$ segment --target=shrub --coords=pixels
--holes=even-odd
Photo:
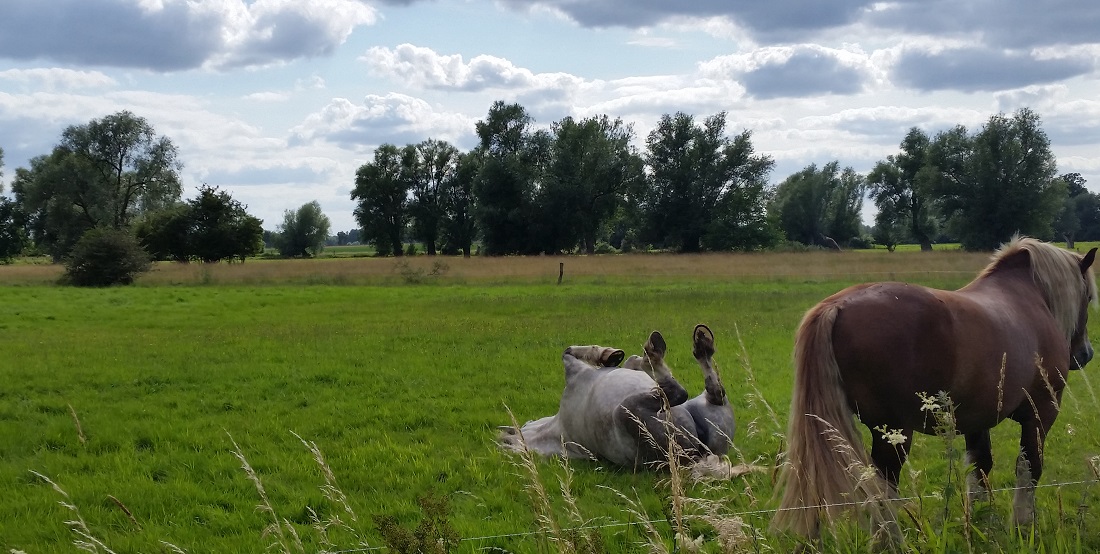
[[[138,275],[151,269],[150,257],[133,235],[121,230],[96,228],[88,231],[77,241],[69,257],[65,260],[66,270],[63,281],[76,286],[109,286],[117,284],[131,284]]]
[[[607,242],[603,241],[598,241],[595,246],[594,251],[595,254],[612,254],[617,252],[614,247]]]

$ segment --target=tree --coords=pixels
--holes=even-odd
[[[933,238],[936,232],[936,226],[930,188],[935,172],[927,163],[927,155],[930,141],[927,135],[918,128],[912,127],[900,145],[901,152],[877,163],[867,177],[868,192],[878,208],[876,223],[882,238],[896,234],[895,230],[904,229],[910,239],[920,244],[922,251],[931,251]]]
[[[1067,195],[1057,218],[1054,223],[1054,231],[1065,240],[1067,248],[1074,249],[1076,240],[1095,240],[1100,239],[1100,196],[1087,190],[1085,186],[1086,181],[1079,173],[1066,173],[1057,178],[1062,181],[1066,187]]]
[[[423,243],[428,255],[435,255],[445,208],[443,197],[445,188],[457,169],[458,149],[446,142],[429,139],[416,145],[415,150],[417,157],[411,184],[413,198],[410,208],[410,214],[413,220],[413,237]]]
[[[788,239],[810,245],[836,247],[859,235],[861,231],[861,213],[864,179],[850,167],[840,170],[838,161],[832,161],[819,170],[815,164],[811,164],[799,172],[788,177],[777,188],[773,207],[780,226]]]
[[[726,112],[721,112],[705,119],[702,126],[696,125],[693,116],[680,112],[672,116],[665,114],[647,138],[646,162],[650,173],[649,185],[639,197],[643,236],[650,242],[676,248],[682,252],[699,252],[705,244],[725,248],[737,247],[733,240],[739,227],[764,224],[765,184],[774,162],[769,156],[755,154],[751,141],[751,133],[747,130],[732,138],[725,136]]]
[[[535,220],[534,197],[549,155],[551,139],[547,132],[530,130],[532,119],[521,105],[495,101],[486,118],[475,125],[484,157],[474,187],[476,217],[485,252],[490,255],[539,252],[539,239],[533,232]]]
[[[415,154],[415,148],[409,145],[402,150],[391,144],[383,144],[375,150],[373,161],[362,166],[356,172],[355,186],[351,193],[351,199],[358,202],[353,214],[361,228],[361,235],[364,242],[374,243],[378,255],[385,256],[403,256],[402,236],[408,221],[408,197],[410,178],[402,161]]]
[[[190,222],[188,242],[191,248],[191,255],[204,262],[238,259],[243,262],[246,257],[258,254],[263,251],[263,237],[262,220],[247,213],[247,207],[235,199],[226,191],[205,184],[200,187],[197,196],[188,201]],[[328,232],[327,223],[324,228],[324,235]],[[299,213],[298,222],[302,222],[302,217]]]
[[[482,155],[480,151],[475,151],[457,155],[456,170],[444,181],[441,199],[443,216],[441,226],[444,253],[462,253],[464,257],[471,257],[472,245],[477,233],[475,214],[477,210],[476,199],[473,193],[474,185],[481,167]]]
[[[962,125],[937,135],[930,146],[929,160],[937,169],[932,187],[953,232],[958,236],[963,247],[972,250],[992,250],[1018,233],[1044,238],[1052,236],[1052,223],[1063,206],[1065,183],[1056,178],[1055,160],[1038,115],[1029,109],[1020,109],[1011,118],[1001,114],[993,115],[981,130],[971,137]]]
[[[136,224],[134,229],[136,238],[154,260],[165,261],[188,262],[193,255],[191,241],[191,207],[183,202],[145,216]]]
[[[204,184],[193,199],[146,216],[135,227],[135,235],[154,259],[184,262],[194,259],[204,262],[213,262],[238,259],[243,262],[245,258],[261,253],[263,249],[263,237],[262,220],[248,214],[245,207],[227,192]]]
[[[0,263],[7,263],[22,252],[26,244],[26,236],[24,230],[24,217],[17,202],[5,196],[0,196]],[[4,151],[0,147],[0,177],[2,177]],[[0,193],[3,193],[3,187],[0,183]]]
[[[13,181],[13,187],[25,212],[31,216],[33,239],[57,258],[62,257],[85,230],[96,227],[119,229],[126,228],[141,215],[168,207],[180,199],[181,189],[178,174],[182,166],[177,158],[177,149],[168,137],[158,137],[147,121],[126,110],[82,125],[69,127],[64,130],[60,141],[51,154],[33,159],[29,170],[17,171],[18,190]]]
[[[70,256],[65,259],[66,268],[65,279],[70,283],[77,286],[104,287],[118,284],[127,285],[132,283],[137,276],[149,270],[151,266],[148,254],[144,251],[134,236],[125,230],[103,227],[90,229],[75,243]]]
[[[619,119],[612,120],[603,115],[576,121],[569,116],[552,126],[553,144],[545,178],[536,199],[540,211],[541,233],[546,241],[544,249],[551,251],[568,250],[580,242],[588,254],[594,253],[597,234],[622,204],[625,193],[636,182],[644,178],[643,162],[630,145],[634,130]]]
[[[288,210],[284,212],[284,219],[276,236],[276,245],[281,255],[285,257],[315,257],[323,250],[325,242],[329,234],[330,224],[329,218],[323,214],[320,204],[315,200],[303,205],[296,210]]]

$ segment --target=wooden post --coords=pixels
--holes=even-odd
[[[564,270],[564,262],[559,262],[559,273],[557,283],[559,286],[562,282]]]

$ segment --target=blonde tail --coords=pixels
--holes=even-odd
[[[833,346],[833,328],[838,310],[835,304],[827,302],[819,305],[805,315],[797,332],[794,353],[795,380],[788,422],[786,462],[782,465],[779,485],[783,491],[780,505],[771,525],[773,530],[790,532],[809,538],[817,538],[822,514],[829,519],[856,507],[870,509],[873,527],[881,527],[882,522],[894,521],[890,503],[880,501],[889,497],[889,487],[871,466],[843,388]]]

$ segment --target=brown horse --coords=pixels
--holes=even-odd
[[[898,532],[888,498],[896,494],[899,477],[915,432],[934,433],[934,421],[922,407],[922,398],[945,392],[953,404],[956,429],[964,435],[968,462],[974,466],[966,485],[975,498],[987,491],[992,459],[989,430],[1007,417],[1022,425],[1013,513],[1017,525],[1031,524],[1035,517],[1034,490],[1043,469],[1042,444],[1056,417],[1068,371],[1084,366],[1094,355],[1086,333],[1089,303],[1095,304],[1096,286],[1091,268],[1096,248],[1082,256],[1034,239],[1017,237],[996,252],[991,262],[971,283],[954,292],[901,283],[873,283],[854,286],[836,293],[807,311],[796,334],[794,354],[795,381],[787,431],[787,458],[780,481],[786,486],[772,528],[817,538],[821,515],[832,517],[858,504],[871,509],[880,529]],[[873,432],[869,463],[855,424],[854,415]]]

